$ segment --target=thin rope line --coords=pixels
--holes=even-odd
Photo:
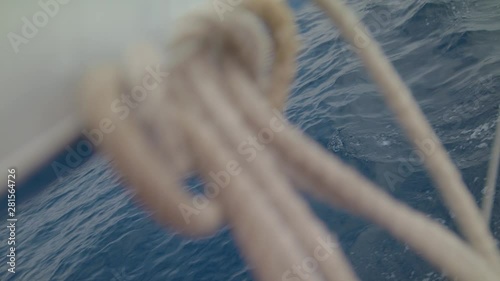
[[[191,205],[195,198],[178,184],[186,169],[193,168],[207,181],[211,181],[210,172],[223,170],[232,159],[243,159],[234,150],[245,135],[255,134],[279,114],[273,114],[273,107],[282,108],[295,72],[295,30],[289,8],[273,1],[258,0],[245,2],[246,9],[262,19],[271,31],[275,56],[271,72],[271,83],[265,86],[259,77],[265,71],[261,64],[263,51],[260,47],[263,31],[248,18],[238,21],[238,11],[222,23],[209,14],[198,14],[192,27],[179,35],[170,48],[173,53],[183,55],[171,67],[172,77],[167,86],[155,92],[165,97],[143,103],[133,117],[120,121],[116,113],[109,116],[110,105],[122,89],[123,81],[137,81],[141,71],[134,63],[127,75],[110,66],[92,72],[85,82],[84,95],[84,106],[90,126],[98,127],[103,118],[109,118],[115,122],[117,130],[105,136],[103,146],[115,159],[114,163],[161,222],[185,234],[202,235],[213,233],[226,219],[232,227],[233,233],[247,260],[260,280],[280,280],[290,267],[302,263],[311,253],[315,236],[327,235],[328,231],[313,215],[292,189],[282,171],[292,171],[292,177],[304,178],[313,184],[308,189],[352,213],[360,215],[382,226],[397,238],[407,243],[429,261],[451,276],[467,281],[498,281],[499,271],[491,261],[495,259],[496,246],[492,253],[475,250],[449,230],[391,197],[361,175],[284,121],[284,130],[274,135],[267,154],[243,165],[241,173],[232,177],[227,187],[187,223],[177,208],[180,204]],[[439,143],[408,90],[384,57],[378,45],[370,45],[369,51],[363,57],[372,71],[381,65],[388,73],[375,75],[375,79],[385,83],[382,88],[388,91],[389,104],[395,108],[410,136],[426,135]],[[320,264],[321,270],[310,274],[310,280],[358,280],[341,250],[332,254],[333,260]],[[330,12],[342,28],[349,28],[355,19],[344,6],[328,6],[339,9]],[[450,200],[473,200],[467,191],[456,191],[453,184],[444,197]],[[152,145],[142,126],[151,126],[158,130],[160,145]],[[412,121],[398,106],[402,101],[406,109],[421,119],[422,124]],[[446,184],[452,178],[461,183],[456,167],[441,183]],[[168,155],[180,155],[180,158],[164,159],[156,150],[162,150]],[[245,53],[253,37],[258,47]],[[180,141],[189,149],[175,150]],[[439,160],[430,164],[448,160],[446,155],[438,155]],[[161,139],[171,137],[176,134],[173,141],[163,143]],[[171,162],[183,159],[188,164],[180,165]],[[177,131],[167,128],[169,124],[176,124]],[[458,222],[467,223],[470,217],[461,218]],[[488,246],[488,241],[480,241],[479,246]],[[246,32],[249,38],[242,38],[239,32]],[[404,91],[401,96],[395,89]],[[156,120],[166,120],[165,125]],[[481,230],[472,235],[482,234]]]
[[[456,215],[456,221],[461,231],[475,248],[495,266],[500,265],[500,256],[495,241],[486,224],[474,199],[463,182],[460,173],[452,162],[444,148],[423,114],[408,88],[403,82],[380,48],[379,44],[373,40],[369,32],[351,10],[339,0],[315,0],[332,19],[339,28],[344,36],[354,47],[372,76],[382,90],[386,101],[395,114],[400,124],[415,147],[425,152],[424,162],[427,169],[430,173],[451,212]],[[366,35],[366,45],[360,48],[356,47],[356,39],[360,31]],[[359,28],[357,33],[355,27]],[[433,150],[425,153],[429,149]]]
[[[490,222],[493,206],[495,194],[496,184],[498,174],[500,158],[500,108],[499,106],[498,118],[497,116],[495,139],[494,137],[492,152],[487,175],[487,177],[484,197],[483,200],[483,207],[482,209],[484,218],[486,222]]]

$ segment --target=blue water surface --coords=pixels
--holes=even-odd
[[[5,265],[0,266],[0,280],[40,281],[51,280],[153,281],[254,280],[226,227],[213,237],[201,240],[186,239],[159,226],[133,200],[105,159],[96,155],[88,161],[37,193],[23,200],[18,207],[18,262],[16,275],[7,274]],[[493,137],[496,111],[500,102],[500,2],[496,0],[453,1],[449,0],[351,0],[350,4],[364,20],[415,96],[429,120],[463,174],[464,179],[476,198],[480,198]],[[307,1],[293,1],[302,42],[298,74],[286,110],[287,117],[311,137],[399,199],[455,230],[450,217],[422,166],[412,160],[412,149],[365,70],[348,45],[339,38],[339,33],[319,10]],[[444,280],[443,276],[415,254],[405,245],[393,239],[384,231],[366,221],[307,197],[317,215],[333,230],[338,233],[344,249],[361,279],[369,281],[396,280],[416,280],[423,281]],[[500,238],[500,199],[497,194],[492,226],[496,238]],[[0,253],[7,253],[6,243],[0,243]],[[1,229],[1,237],[7,237],[6,229]],[[5,221],[4,211],[0,219]]]

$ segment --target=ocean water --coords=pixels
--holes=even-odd
[[[137,206],[105,159],[96,155],[57,181],[49,183],[40,191],[25,197],[18,205],[18,262],[16,275],[7,274],[5,266],[0,267],[0,280],[42,281],[49,280],[82,281],[86,280],[121,281],[253,280],[250,270],[241,257],[227,227],[211,238],[199,240],[187,239],[162,228]],[[500,102],[500,3],[496,0],[445,1],[435,0],[381,0],[363,1],[348,1],[366,23],[412,91],[434,128],[463,174],[464,179],[476,198],[480,198],[493,137],[496,112]],[[413,159],[412,149],[361,64],[352,51],[339,37],[339,33],[318,9],[305,1],[293,1],[302,42],[298,73],[286,111],[286,116],[307,134],[396,197],[449,227],[455,229],[450,217],[422,166]],[[330,228],[338,233],[343,247],[361,279],[369,281],[396,280],[416,280],[423,281],[444,280],[443,276],[415,254],[405,245],[393,239],[384,231],[366,221],[331,207],[310,197],[305,197],[317,214]],[[500,239],[500,193],[497,194],[492,226],[495,237]],[[6,243],[0,243],[0,253],[7,253]],[[0,237],[8,237],[2,228]],[[2,211],[0,218],[5,221],[6,217]]]

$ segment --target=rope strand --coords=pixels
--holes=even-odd
[[[493,206],[495,194],[495,188],[497,180],[500,158],[500,105],[496,125],[496,130],[491,156],[487,177],[484,197],[483,200],[483,206],[482,210],[483,212],[483,216],[486,222],[490,222]]]

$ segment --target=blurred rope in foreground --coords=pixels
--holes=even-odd
[[[109,119],[116,124],[116,129],[104,137],[103,150],[113,157],[114,163],[159,221],[187,235],[210,235],[228,222],[245,257],[259,280],[286,280],[293,267],[315,257],[318,269],[308,273],[309,280],[330,280],[349,281],[358,279],[338,243],[337,239],[313,213],[292,186],[292,181],[299,182],[308,191],[338,207],[378,224],[452,278],[471,281],[500,281],[500,255],[487,223],[460,175],[408,89],[376,43],[352,12],[338,0],[316,0],[351,44],[355,45],[356,32],[364,32],[368,39],[366,47],[356,49],[410,139],[418,150],[425,154],[424,162],[467,241],[440,224],[396,200],[289,124],[281,114],[295,70],[295,58],[297,50],[296,32],[291,11],[286,5],[277,1],[247,1],[222,21],[212,13],[201,11],[188,17],[186,26],[173,41],[169,49],[170,56],[168,81],[150,89],[151,93],[126,119],[110,110],[114,101],[130,88],[144,81],[145,69],[160,62],[162,57],[146,45],[136,52],[125,67],[106,65],[90,71],[84,83],[84,108],[90,127],[102,126],[103,120]],[[179,183],[194,171],[206,179],[205,194],[192,196]],[[331,250],[317,259],[318,241],[328,241]],[[252,141],[263,150],[248,157],[245,145]],[[493,196],[489,191],[487,208],[491,210]],[[266,64],[269,57],[273,59],[272,65]]]

